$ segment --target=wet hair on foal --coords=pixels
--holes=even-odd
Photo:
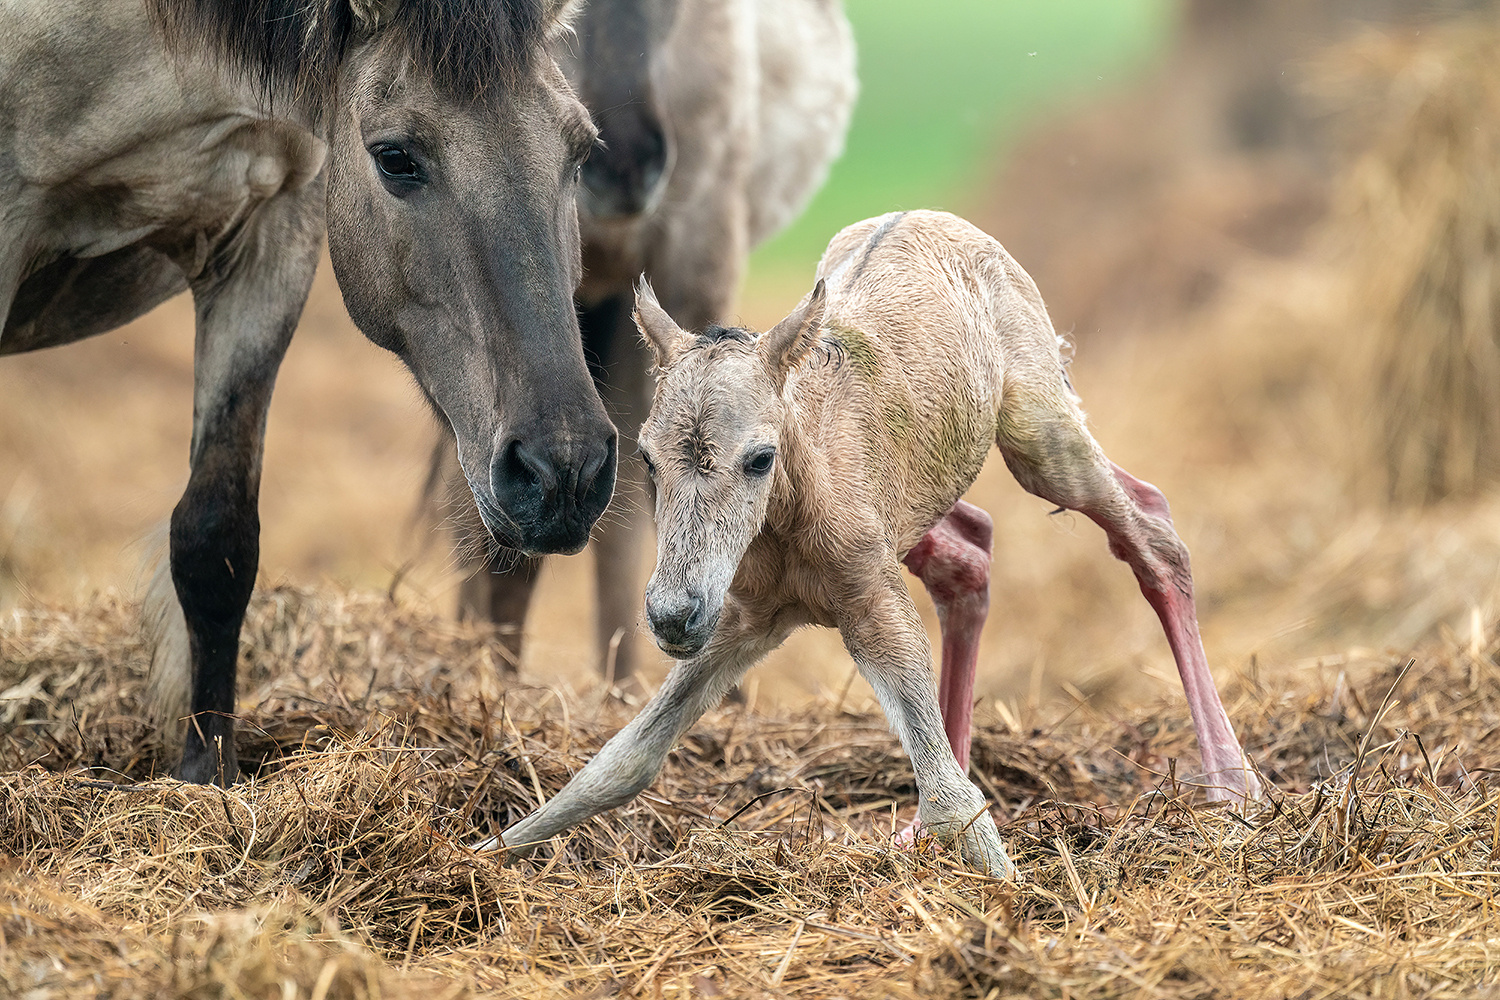
[[[861,222],[836,235],[819,265],[817,286],[786,319],[761,336],[718,327],[695,336],[678,329],[643,283],[635,316],[658,361],[655,399],[638,441],[655,486],[658,562],[647,591],[646,612],[660,647],[679,660],[655,697],[557,796],[501,837],[518,854],[596,812],[626,802],[655,778],[672,744],[756,662],[805,623],[837,627],[912,761],[919,790],[919,822],[981,871],[1004,877],[1014,873],[982,794],[966,777],[973,675],[987,606],[991,524],[984,512],[962,501],[994,444],[1025,489],[1061,507],[1082,512],[1106,531],[1112,553],[1129,564],[1162,622],[1183,679],[1203,755],[1203,782],[1214,799],[1257,799],[1261,788],[1220,703],[1198,636],[1188,558],[1160,492],[1110,463],[1088,431],[1060,357],[1059,344],[1033,282],[994,239],[946,212],[909,212]],[[900,573],[903,563],[922,579],[937,604],[943,635],[941,688],[934,684],[928,638]]]

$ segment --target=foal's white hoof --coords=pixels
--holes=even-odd
[[[961,858],[971,869],[999,879],[1014,880],[1017,872],[1005,849],[994,820],[986,810],[965,824],[936,824],[926,827],[919,818],[898,834],[893,842],[896,847],[907,850],[915,847],[920,839],[929,836],[958,851]],[[936,831],[946,828],[942,835]],[[956,834],[947,831],[960,829]]]
[[[1015,880],[1017,872],[1005,849],[993,819],[987,811],[970,823],[960,839],[959,849],[964,860],[971,868],[999,879]]]
[[[493,836],[481,841],[477,842],[469,846],[470,850],[476,853],[492,852],[504,847],[498,836]]]

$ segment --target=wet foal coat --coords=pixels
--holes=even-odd
[[[754,663],[800,625],[836,626],[912,759],[920,791],[919,819],[934,835],[957,844],[972,864],[997,875],[1012,871],[982,796],[964,775],[969,735],[964,678],[943,679],[950,725],[946,734],[925,631],[900,576],[903,558],[934,592],[944,622],[944,673],[972,673],[988,567],[988,518],[961,500],[994,444],[1025,489],[1098,522],[1161,617],[1187,690],[1212,795],[1243,800],[1260,790],[1218,699],[1198,638],[1187,552],[1173,530],[1162,494],[1112,465],[1089,434],[1060,358],[1058,342],[1034,283],[995,240],[945,212],[910,212],[857,223],[834,237],[819,266],[817,288],[786,320],[762,336],[716,327],[696,336],[680,331],[645,289],[637,316],[660,361],[656,397],[639,442],[653,469],[659,544],[657,569],[647,590],[647,612],[661,647],[680,660],[652,701],[550,802],[502,835],[506,846],[521,852],[588,816],[629,799],[654,778],[672,744]]]

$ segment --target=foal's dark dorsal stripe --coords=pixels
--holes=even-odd
[[[349,0],[146,0],[169,44],[181,49],[208,47],[259,84],[266,93],[285,86],[321,104],[337,86],[337,70],[359,26]],[[427,73],[438,87],[460,97],[476,97],[493,83],[511,84],[524,77],[544,45],[547,23],[547,5],[544,0],[363,0],[361,8],[375,12],[379,35],[405,48],[420,71]]]
[[[848,280],[851,284],[859,279],[868,260],[875,249],[890,231],[905,218],[907,213],[903,211],[888,217],[878,226],[874,229],[863,248],[859,257],[855,264]]]

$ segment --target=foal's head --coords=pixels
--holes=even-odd
[[[648,285],[642,284],[637,296],[636,323],[656,353],[658,373],[654,402],[638,442],[655,492],[659,558],[645,595],[648,617],[660,647],[679,659],[695,656],[710,638],[741,559],[763,525],[778,467],[778,450],[789,415],[783,392],[788,375],[817,343],[824,309],[824,289],[822,283],[786,318],[761,336],[740,328],[711,327],[697,336],[681,330],[662,309]]]

